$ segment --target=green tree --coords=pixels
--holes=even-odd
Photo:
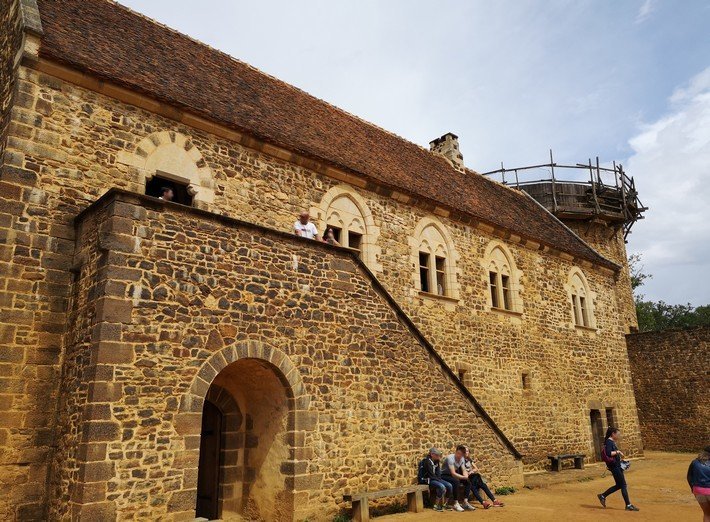
[[[631,278],[631,284],[634,294],[637,315],[640,331],[657,331],[674,328],[688,328],[698,326],[710,326],[710,305],[694,307],[689,303],[685,304],[670,305],[662,301],[657,302],[645,300],[645,296],[639,293],[638,290],[651,275],[644,272],[640,254],[632,254],[628,259]]]

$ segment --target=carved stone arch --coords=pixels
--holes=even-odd
[[[255,341],[248,341],[239,343],[222,349],[211,355],[201,366],[188,391],[182,398],[180,412],[201,412],[204,398],[214,378],[225,368],[230,364],[240,359],[250,358],[259,359],[270,363],[280,371],[278,375],[285,387],[289,397],[293,402],[296,411],[304,411],[308,409],[310,400],[298,370],[286,353],[277,348]]]
[[[484,255],[481,261],[483,272],[482,278],[489,290],[487,293],[487,302],[489,307],[492,307],[492,299],[490,289],[490,272],[495,272],[499,274],[505,275],[510,278],[510,291],[512,302],[512,312],[522,313],[524,308],[522,296],[524,292],[524,285],[522,284],[523,272],[518,268],[513,255],[511,251],[505,243],[494,239],[489,241],[484,251]]]
[[[346,198],[357,208],[359,215],[349,219],[336,209],[333,213],[342,227],[354,224],[354,230],[362,234],[361,258],[371,271],[378,273],[382,273],[382,264],[378,261],[381,251],[378,242],[380,227],[375,224],[374,217],[369,208],[366,199],[350,186],[345,184],[341,184],[330,188],[323,196],[320,202],[310,210],[311,215],[316,222],[320,232],[324,232],[328,224],[329,213],[332,209],[334,202],[341,198]]]
[[[313,430],[317,420],[317,413],[309,411],[310,400],[299,371],[287,354],[278,348],[255,341],[246,341],[231,345],[214,352],[201,364],[180,401],[179,410],[175,418],[175,430],[184,442],[177,446],[175,459],[179,459],[179,467],[185,469],[181,490],[174,492],[168,507],[169,511],[188,515],[198,500],[198,481],[202,464],[200,457],[203,410],[207,401],[218,408],[222,415],[222,440],[219,463],[219,516],[225,518],[240,515],[266,503],[258,501],[261,494],[254,484],[265,458],[261,448],[267,448],[272,444],[278,444],[277,455],[283,455],[284,460],[278,460],[276,467],[283,476],[286,496],[282,498],[285,505],[291,503],[301,488],[292,485],[305,482],[297,469],[297,455],[305,453],[309,430]],[[263,403],[280,408],[280,422],[254,405],[265,389],[257,387],[263,380],[260,376],[250,385],[237,378],[243,371],[261,371],[269,375],[271,390],[279,388],[280,399],[275,395]],[[280,425],[268,438],[264,426]],[[292,435],[297,431],[304,435],[297,437]]]
[[[193,206],[208,210],[214,201],[215,191],[215,183],[213,174],[197,148],[189,137],[173,131],[158,131],[142,139],[133,152],[121,151],[118,156],[118,162],[133,167],[136,171],[136,182],[141,186],[145,186],[146,182],[157,174],[168,179],[187,185],[189,194],[193,196]]]
[[[596,301],[597,294],[593,292],[583,271],[577,266],[572,266],[568,272],[564,287],[568,297],[568,304],[570,311],[570,323],[571,327],[579,326],[575,320],[575,301],[573,296],[584,297],[589,324],[587,325],[589,328],[596,329],[596,319],[595,315]]]
[[[419,270],[419,256],[420,248],[425,247],[431,255],[444,255],[446,260],[445,270],[446,276],[446,296],[455,299],[460,299],[459,278],[460,274],[458,253],[451,235],[447,227],[439,220],[432,216],[427,216],[420,219],[408,240],[411,255],[410,260],[412,268],[413,282],[413,288],[415,294],[421,291],[421,286]],[[436,235],[428,234],[430,228],[434,230]],[[438,241],[435,236],[440,237]]]

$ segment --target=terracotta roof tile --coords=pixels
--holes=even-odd
[[[108,0],[38,0],[44,32],[39,56],[59,62],[181,108],[295,152],[353,171],[375,182],[461,212],[524,237],[608,267],[616,266],[597,253],[550,214],[525,195],[470,171],[458,172],[444,159],[415,144],[364,121],[248,65]]]

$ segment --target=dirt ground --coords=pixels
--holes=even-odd
[[[392,515],[376,518],[378,522],[421,522],[449,520],[510,521],[538,522],[543,521],[572,521],[576,522],[618,520],[657,521],[669,522],[702,521],[702,512],[686,483],[686,474],[689,463],[696,455],[674,453],[646,452],[646,458],[634,461],[626,476],[631,500],[641,511],[626,513],[620,491],[608,497],[606,510],[601,507],[596,496],[614,483],[609,473],[601,466],[588,467],[582,476],[566,470],[560,474],[570,473],[571,483],[554,483],[558,476],[546,481],[545,476],[535,475],[530,477],[534,487],[500,498],[507,505],[503,508],[479,509],[473,512],[450,512],[438,513],[426,508],[425,513]]]

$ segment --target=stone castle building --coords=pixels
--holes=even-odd
[[[433,444],[447,449],[466,441],[493,485],[521,485],[523,470],[543,469],[548,453],[582,452],[594,460],[603,428],[612,421],[624,430],[626,453],[641,452],[640,432],[624,336],[636,326],[622,227],[599,218],[565,217],[540,199],[466,169],[453,133],[433,141],[430,151],[363,121],[251,67],[112,2],[101,0],[4,0],[1,15],[0,310],[0,517],[4,520],[191,520],[197,516],[273,520],[328,520],[343,507],[342,494],[412,483],[418,458]],[[342,248],[302,239],[291,233],[295,216],[306,208],[319,228],[333,226]],[[174,187],[178,203],[168,203],[151,196],[164,184]]]

